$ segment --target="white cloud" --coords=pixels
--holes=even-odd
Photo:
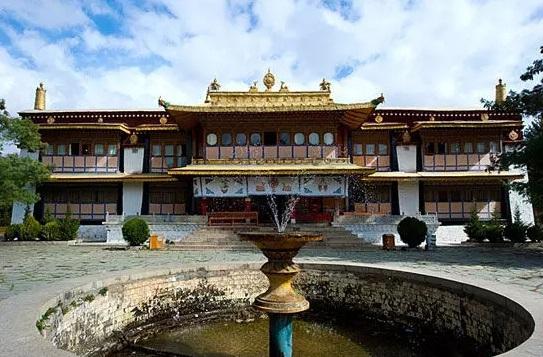
[[[252,80],[260,80],[268,67],[292,89],[317,89],[322,76],[331,79],[334,99],[341,102],[370,100],[384,91],[386,106],[423,107],[478,107],[480,97],[492,98],[497,77],[503,77],[509,87],[517,90],[526,85],[518,80],[520,73],[538,54],[541,39],[534,35],[543,33],[543,19],[540,1],[526,0],[520,4],[510,1],[399,1],[355,1],[350,10],[354,15],[346,17],[314,1],[255,1],[250,14],[245,3],[238,1],[229,7],[226,1],[199,1],[150,0],[144,9],[128,3],[122,5],[122,15],[100,2],[49,1],[40,7],[35,1],[7,0],[0,7],[0,18],[12,43],[0,49],[0,97],[5,97],[11,112],[31,108],[36,85],[41,79],[47,84],[49,108],[128,108],[155,107],[159,95],[178,103],[202,103],[208,83],[216,76],[225,89],[246,89]],[[122,30],[105,36],[90,18],[96,14],[104,14],[121,20]],[[353,71],[346,77],[336,80],[332,79],[338,68],[351,65]],[[53,38],[49,31],[71,28],[64,37],[57,33]],[[9,19],[24,24],[23,30],[10,24]],[[51,11],[38,11],[45,6]]]

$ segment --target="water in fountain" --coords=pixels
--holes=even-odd
[[[299,196],[290,195],[288,196],[284,207],[282,211],[280,211],[276,200],[277,196],[272,193],[266,195],[268,206],[269,208],[278,233],[283,233],[286,229],[287,225],[291,218],[296,205],[300,198]]]

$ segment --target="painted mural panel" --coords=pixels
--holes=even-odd
[[[300,177],[208,177],[194,178],[193,183],[193,191],[195,197],[245,197],[249,195],[265,195],[271,193],[279,195],[322,196],[337,196],[344,197],[346,194],[346,181],[344,177],[338,176],[304,176]]]
[[[201,191],[200,196],[209,197],[243,197],[247,196],[247,192],[246,179],[242,177],[203,177],[200,179],[201,183]]]
[[[346,189],[345,178],[338,176],[310,176],[306,177],[301,177],[301,196],[345,196]]]
[[[299,181],[298,177],[279,177],[274,176],[270,177],[248,177],[248,191],[249,195],[264,195],[272,193],[278,195],[295,195],[300,193],[299,185]]]

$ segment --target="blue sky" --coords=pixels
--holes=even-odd
[[[260,80],[268,68],[292,90],[316,89],[324,76],[331,81],[333,97],[339,102],[368,101],[383,92],[386,98],[385,107],[413,107],[452,108],[479,107],[480,97],[492,98],[497,78],[503,78],[510,88],[518,90],[525,86],[518,78],[526,66],[537,57],[543,31],[543,5],[540,0],[502,1],[368,0],[364,1],[334,0],[179,1],[175,0],[89,0],[3,0],[0,5],[0,98],[5,98],[11,112],[29,109],[33,104],[34,89],[41,80],[46,84],[48,108],[155,108],[159,95],[174,103],[192,104],[203,102],[207,85],[215,76],[226,90],[246,90],[254,80]]]

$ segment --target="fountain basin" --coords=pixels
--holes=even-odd
[[[256,295],[267,287],[266,277],[258,270],[260,263],[233,264],[187,265],[164,269],[127,271],[60,282],[30,293],[21,294],[0,302],[0,314],[4,328],[0,329],[0,354],[14,356],[70,357],[77,354],[94,355],[113,350],[122,344],[115,331],[121,331],[129,338],[144,338],[173,327],[200,325],[215,317],[229,317],[236,319],[238,313],[249,306]],[[362,314],[380,319],[396,326],[443,334],[450,340],[468,340],[487,352],[478,355],[537,356],[543,348],[543,309],[543,299],[539,294],[482,279],[458,276],[453,279],[447,274],[426,275],[352,263],[316,263],[305,262],[295,286],[305,294],[315,311],[334,311],[340,306],[349,315]],[[42,337],[36,328],[36,320],[43,316],[48,309],[54,310],[47,320]],[[104,295],[99,294],[102,288],[108,288]],[[90,294],[95,298],[85,300]]]

